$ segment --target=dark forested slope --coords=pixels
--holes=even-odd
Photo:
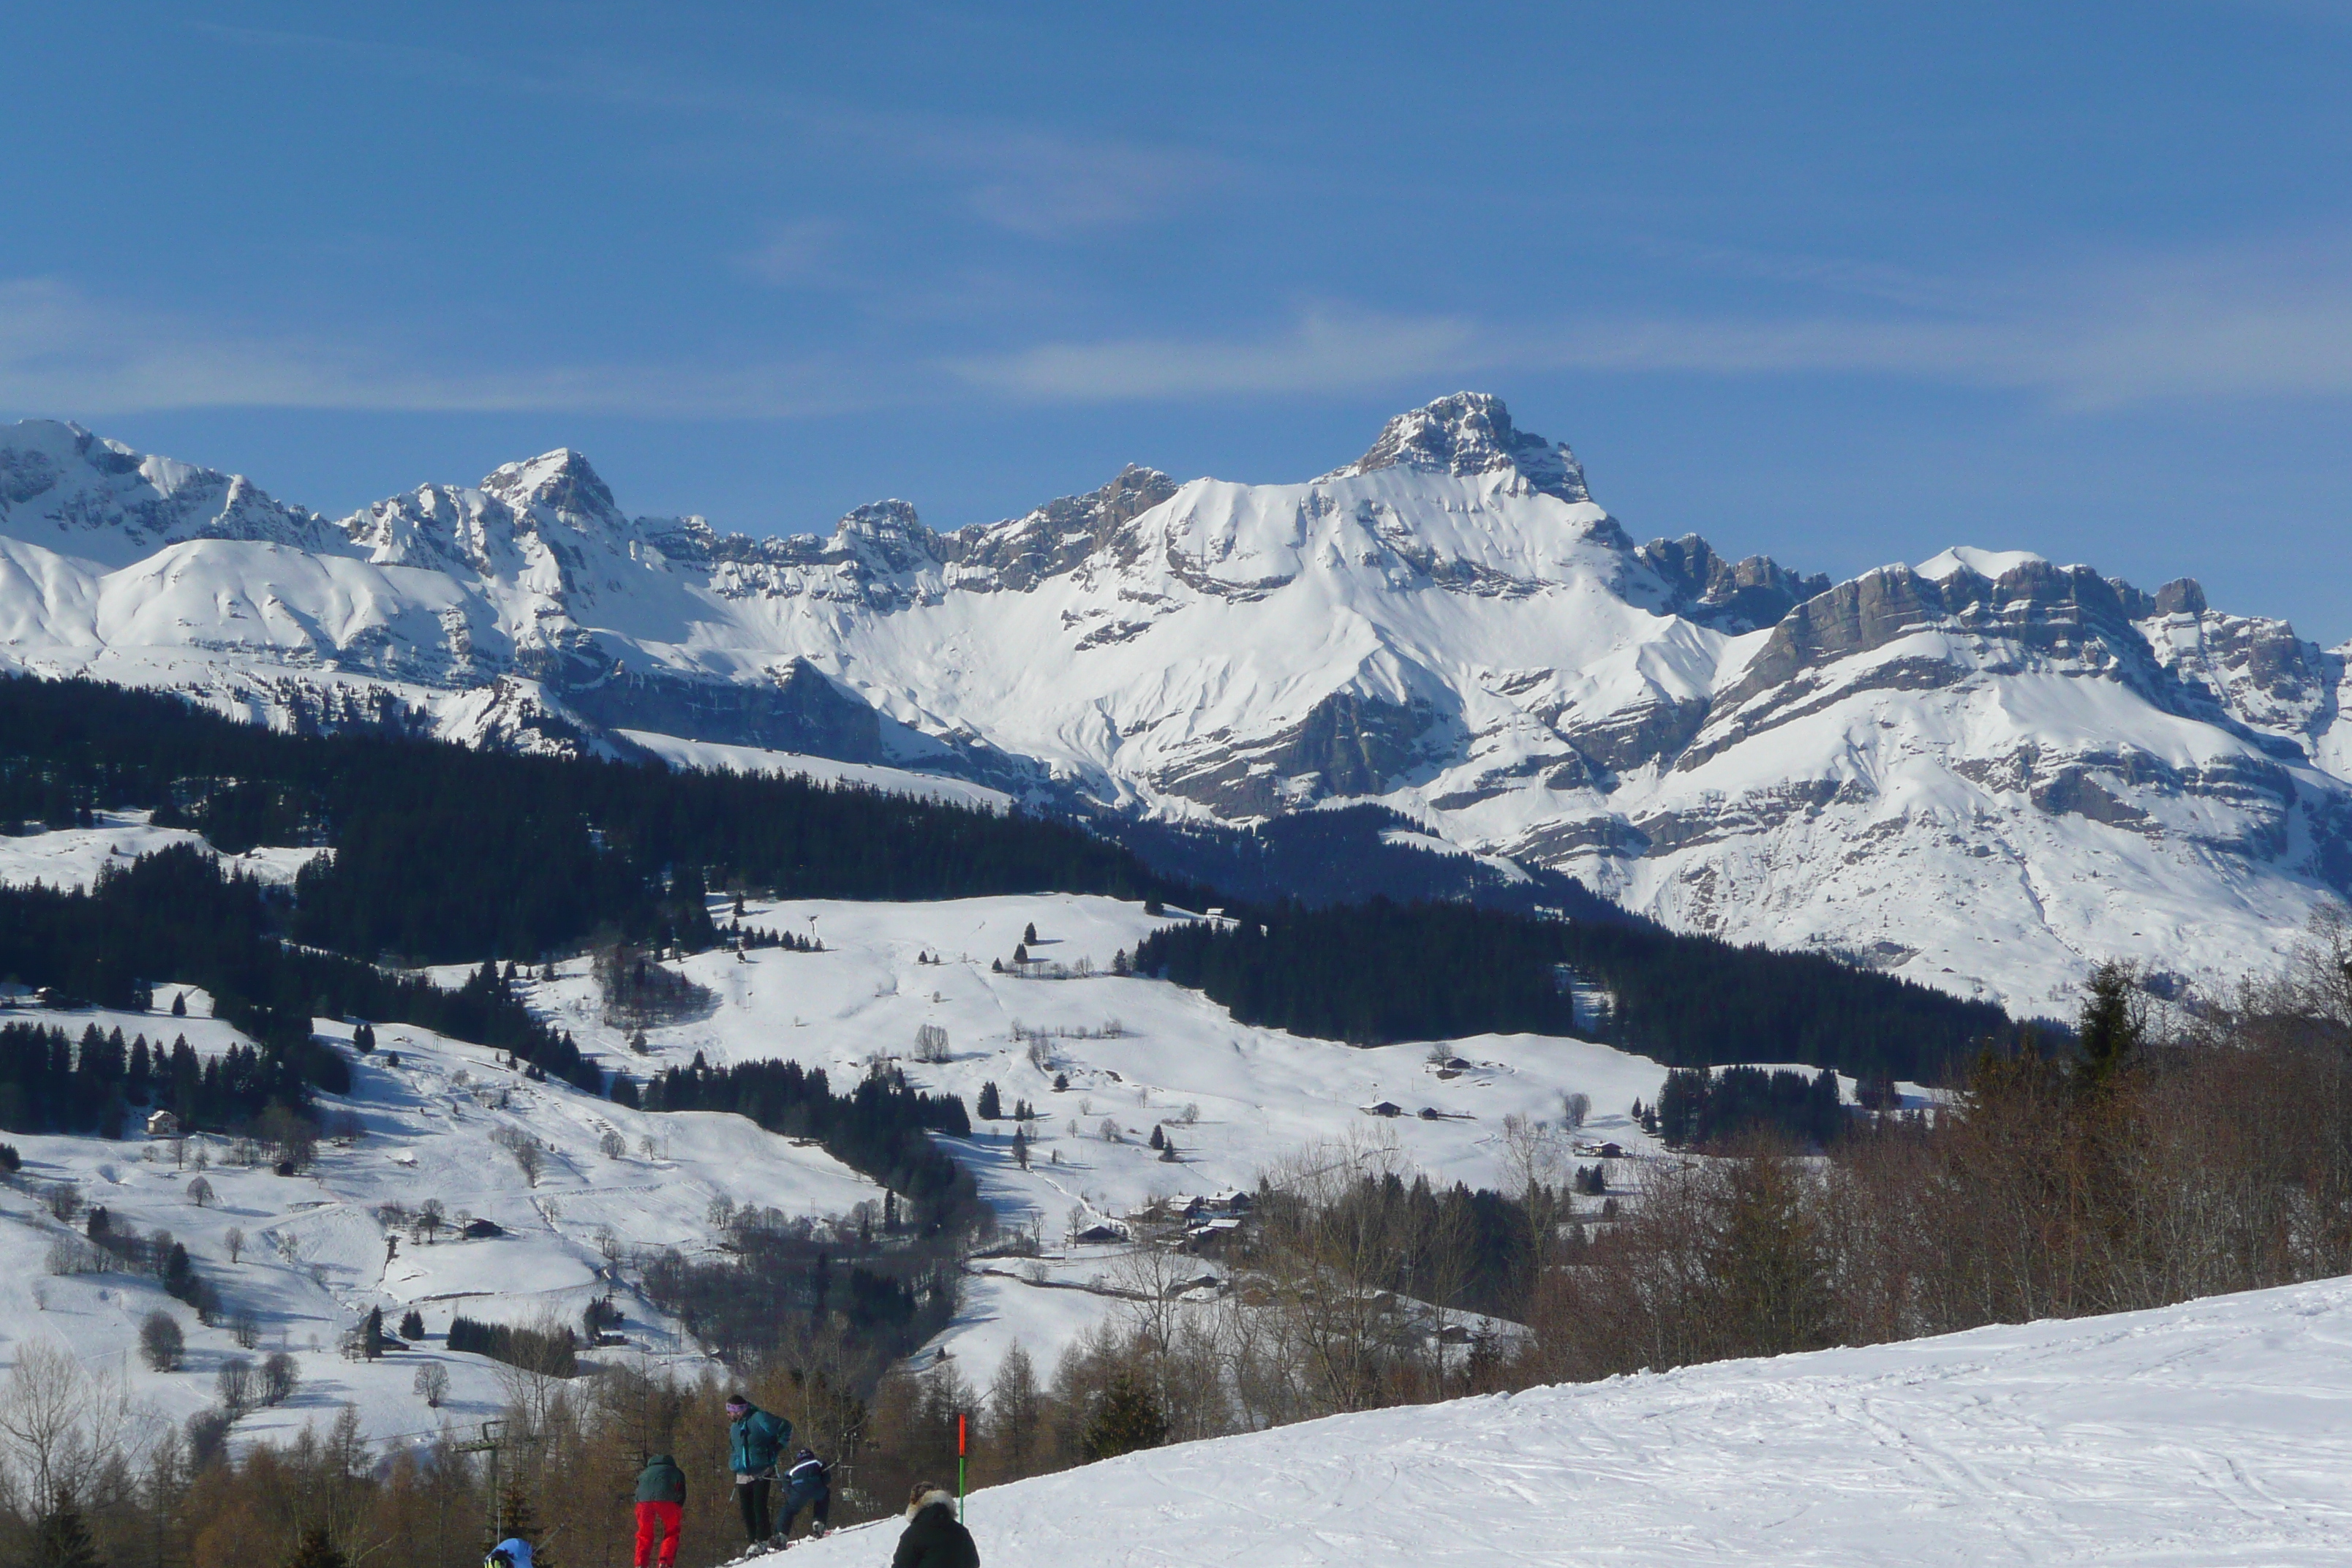
[[[1675,1065],[1781,1061],[1835,1067],[1850,1073],[1933,1079],[1985,1037],[2006,1036],[2011,1025],[2001,1009],[1851,967],[1826,957],[1741,947],[1622,921],[1540,920],[1452,904],[1398,905],[1380,900],[1347,909],[1283,909],[1253,920],[1169,927],[1139,943],[1133,967],[1202,990],[1244,1021],[1367,1044],[1453,1037],[1479,1032],[1591,1033]],[[1570,983],[1580,978],[1613,994],[1613,1012],[1584,1031],[1577,1029]]]

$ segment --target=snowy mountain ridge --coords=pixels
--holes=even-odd
[[[938,532],[898,500],[857,508],[825,535],[722,535],[699,518],[632,517],[576,451],[503,466],[475,487],[426,485],[338,521],[277,501],[245,479],[135,453],[70,426],[32,421],[0,433],[0,665],[181,689],[231,712],[281,724],[397,722],[476,744],[632,753],[632,733],[953,779],[1035,801],[1239,824],[1342,801],[1382,801],[1468,849],[1559,869],[1672,925],[1780,946],[1822,948],[2029,1012],[2054,1009],[2090,963],[2112,954],[2213,979],[2267,964],[2281,935],[2352,887],[2352,728],[2342,721],[2347,650],[2319,648],[2283,622],[2217,613],[2188,578],[2150,592],[2026,552],[1961,548],[1836,584],[1760,557],[1727,563],[1697,536],[1638,544],[1592,497],[1570,449],[1518,429],[1498,398],[1462,393],[1392,418],[1362,457],[1305,484],[1246,485],[1129,468],[1101,488],[1000,522]]]

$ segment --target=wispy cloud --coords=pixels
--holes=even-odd
[[[822,95],[747,88],[706,77],[687,77],[656,63],[592,57],[542,57],[529,68],[452,51],[295,31],[193,23],[194,30],[247,47],[320,54],[470,90],[483,89],[653,114],[677,123],[721,121],[739,131],[730,155],[752,165],[805,154],[810,146],[844,147],[904,171],[949,179],[963,209],[992,226],[1032,239],[1058,240],[1166,217],[1185,200],[1232,180],[1236,171],[1223,155],[1183,145],[1070,135],[1031,123],[927,111],[886,112]]]
[[[1315,311],[1276,336],[1258,341],[1137,338],[1086,343],[1048,343],[1006,354],[954,360],[949,368],[970,383],[1025,396],[1051,400],[1175,399],[1213,395],[1350,391],[1444,370],[1477,368],[1493,361],[1487,332],[1467,321],[1443,317],[1403,317]]]
[[[869,369],[823,359],[719,366],[651,363],[525,366],[415,365],[391,353],[294,338],[238,333],[205,324],[103,303],[57,279],[0,280],[0,406],[92,416],[137,410],[251,406],[383,411],[606,413],[661,417],[790,418],[846,412],[905,399],[877,385]]]
[[[2017,390],[2063,408],[2087,409],[2167,399],[2336,396],[2352,394],[2352,246],[2286,247],[2077,268],[2050,278],[1963,284],[1812,266],[1794,269],[1809,281],[1832,279],[1844,290],[1937,307],[1776,315],[1601,314],[1517,321],[1315,311],[1256,338],[1146,337],[1042,343],[1006,353],[952,361],[950,372],[977,385],[1035,399],[1085,401],[1171,399],[1222,394],[1371,390],[1427,376],[1570,370],[1738,376],[1853,374]]]
[[[850,226],[838,218],[811,217],[772,225],[758,246],[735,258],[737,270],[755,281],[780,287],[801,286],[840,287],[858,281],[848,261],[846,245],[851,234]]]

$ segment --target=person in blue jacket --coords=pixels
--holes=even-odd
[[[530,1542],[520,1537],[510,1537],[493,1547],[485,1558],[485,1568],[533,1568],[533,1556]]]
[[[776,1531],[780,1537],[789,1536],[793,1522],[803,1507],[812,1508],[810,1535],[818,1538],[828,1531],[830,1468],[812,1449],[802,1447],[785,1475],[786,1487]]]
[[[770,1520],[769,1495],[781,1457],[793,1432],[790,1420],[756,1407],[740,1393],[730,1395],[725,1405],[730,1420],[730,1466],[734,1475],[739,1507],[749,1544],[757,1546],[770,1542],[772,1533]]]

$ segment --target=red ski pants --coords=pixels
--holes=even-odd
[[[664,1501],[639,1501],[636,1506],[635,1568],[656,1568],[655,1547],[659,1542],[658,1568],[673,1568],[678,1549],[683,1510],[679,1503]]]

